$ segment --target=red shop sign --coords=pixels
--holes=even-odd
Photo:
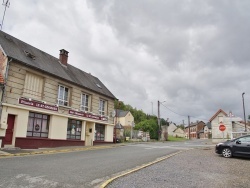
[[[50,105],[40,102],[31,100],[31,101],[27,99],[21,98],[19,100],[19,104],[30,106],[43,109],[54,111],[58,111],[58,107],[56,106]]]

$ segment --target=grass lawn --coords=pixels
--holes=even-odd
[[[188,140],[185,138],[181,138],[177,137],[177,138],[173,136],[169,135],[168,136],[168,141],[184,141]]]

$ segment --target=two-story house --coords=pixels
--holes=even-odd
[[[206,124],[202,121],[195,121],[197,122],[192,122],[191,121],[190,126],[186,126],[185,129],[186,138],[189,138],[189,133],[190,135],[190,139],[199,139],[200,137],[199,133],[201,129],[202,131],[203,129],[204,128]]]
[[[199,135],[201,139],[210,139],[212,134],[211,127],[211,122],[207,122],[207,123],[203,129],[199,131]]]
[[[210,119],[212,131],[212,141],[215,142],[220,142],[224,140],[231,139],[242,135],[242,133],[245,134],[249,134],[250,130],[250,128],[247,124],[246,127],[246,131],[248,132],[245,132],[245,124],[240,117],[235,116],[230,110],[229,114],[227,114],[224,110],[220,109],[210,118]],[[222,131],[219,129],[220,125],[224,125],[226,130]]]
[[[168,135],[170,135],[176,137],[185,137],[185,134],[183,130],[175,125],[176,124],[170,123],[167,129],[168,129]]]
[[[68,52],[65,50],[60,50],[59,58],[54,57],[6,33],[0,31],[0,74],[2,78],[1,90],[0,127],[0,138],[2,141],[2,147],[38,148],[45,147],[72,146],[81,145],[86,146],[104,143],[113,143],[114,118],[110,115],[114,109],[114,102],[116,98],[98,78],[75,67],[69,64],[68,57]]]
[[[116,135],[119,135],[121,137],[127,137],[129,133],[130,138],[131,136],[132,138],[134,122],[134,118],[131,112],[130,111],[126,111],[118,109],[116,109],[116,120],[115,118],[116,124],[123,126],[122,127],[122,129],[116,129]]]
[[[134,118],[130,111],[124,111],[119,109],[116,110],[117,112],[116,111],[117,115],[117,122],[118,122],[124,127],[129,127],[133,126],[134,122]]]

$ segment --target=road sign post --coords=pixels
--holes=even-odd
[[[224,139],[224,131],[226,130],[226,126],[222,124],[219,126],[219,130],[222,131],[223,135],[223,141]]]

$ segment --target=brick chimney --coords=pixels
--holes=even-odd
[[[63,49],[60,50],[59,58],[60,62],[64,65],[67,66],[68,54],[69,52]]]

